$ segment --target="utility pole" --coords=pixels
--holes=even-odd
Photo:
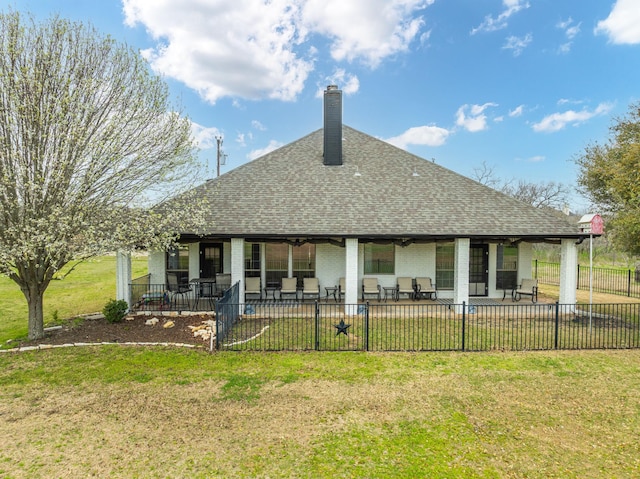
[[[222,154],[221,149],[223,142],[223,138],[220,136],[216,136],[215,138],[217,142],[217,177],[221,176],[220,175],[220,170],[221,158]]]

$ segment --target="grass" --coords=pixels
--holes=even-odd
[[[603,351],[560,353],[431,353],[427,354],[317,353],[292,354],[222,353],[213,355],[192,350],[110,347],[80,348],[0,355],[0,421],[3,433],[0,463],[1,477],[288,477],[411,478],[415,477],[486,478],[511,477],[546,478],[637,477],[640,473],[640,351]]]
[[[0,477],[15,478],[79,477],[302,478],[403,478],[426,477],[453,478],[631,478],[640,477],[640,350],[503,353],[278,353],[222,352],[211,355],[201,350],[104,346],[0,354]],[[100,310],[114,294],[115,259],[102,258],[82,265],[64,281],[56,281],[47,293],[45,313],[49,321],[82,313]],[[15,285],[0,278],[0,339],[26,333],[26,305]],[[596,296],[597,302],[622,302],[625,298]],[[134,275],[144,273],[144,260],[134,261]]]
[[[68,276],[60,280],[53,280],[45,293],[44,300],[44,312],[45,326],[54,324],[61,319],[68,318],[82,314],[101,311],[108,300],[115,298],[115,256],[105,256],[88,260],[78,265]],[[0,276],[0,342],[0,346],[10,339],[27,336],[27,328],[28,312],[26,300],[16,283],[4,276]],[[147,263],[146,257],[134,257],[132,259],[132,269],[134,278],[146,273]],[[62,269],[61,274],[67,273],[68,269]]]

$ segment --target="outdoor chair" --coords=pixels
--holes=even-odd
[[[305,298],[307,296],[316,297],[319,301],[320,295],[320,287],[318,278],[303,278],[303,283],[302,298],[303,302]]]
[[[364,301],[366,295],[375,295],[378,301],[382,300],[381,299],[381,288],[379,284],[377,278],[363,278],[362,283],[362,300]]]
[[[395,296],[395,300],[398,301],[401,294],[405,294],[411,299],[415,299],[415,292],[413,279],[409,277],[398,277],[397,280]]]
[[[532,299],[532,303],[536,303],[538,298],[538,292],[537,279],[522,279],[521,284],[512,290],[512,297],[514,301],[519,301],[523,295],[529,295]]]
[[[179,283],[177,274],[173,273],[167,273],[167,290],[169,291],[171,302],[174,306],[177,304],[177,297],[180,296],[184,301],[184,295],[192,291],[192,287],[188,284],[184,285]]]
[[[293,277],[294,278],[282,278],[280,292],[280,299],[283,300],[285,295],[293,295],[297,301],[298,297],[297,278]]]
[[[228,273],[216,273],[215,292],[215,297],[222,297],[226,291],[231,287],[231,275]]]
[[[259,300],[262,300],[261,277],[245,277],[245,299],[249,295],[258,295]]]
[[[432,283],[431,277],[417,277],[416,280],[416,299],[419,299],[423,297],[426,299],[430,299],[435,301],[437,298],[437,291],[435,283]]]
[[[338,297],[338,301],[341,301],[342,299],[342,295],[344,295],[346,290],[345,279],[346,278],[342,277],[339,280],[338,289],[338,293],[337,291]]]

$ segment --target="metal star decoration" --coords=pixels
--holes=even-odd
[[[337,336],[342,333],[346,336],[348,336],[348,331],[347,333],[348,328],[352,325],[346,324],[342,318],[339,324],[337,324],[333,326],[337,328],[337,331],[336,336]]]

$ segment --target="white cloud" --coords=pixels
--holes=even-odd
[[[266,131],[267,128],[260,122],[256,120],[253,120],[251,123],[253,129],[260,131]]]
[[[524,158],[516,157],[514,160],[517,162],[538,163],[546,160],[546,157],[541,155],[536,155],[538,156],[533,156],[528,158]]]
[[[522,52],[533,40],[532,36],[529,32],[526,36],[522,37],[511,36],[507,37],[506,42],[502,49],[512,50],[513,54],[515,57],[519,56]]]
[[[616,44],[635,44],[640,43],[640,9],[637,0],[617,0],[612,9],[608,17],[604,20],[599,21],[594,31],[595,34],[603,33],[607,35],[610,41]]]
[[[568,41],[560,45],[557,52],[564,54],[569,53],[571,49],[573,42],[572,40],[580,33],[581,27],[580,29],[581,23],[575,25],[573,20],[570,16],[566,21],[562,21],[556,24],[556,27],[564,31],[566,37]]]
[[[216,147],[217,145],[216,137],[222,136],[221,132],[217,128],[213,127],[205,127],[192,121],[191,126],[192,135],[196,144],[198,148],[203,149],[208,149]]]
[[[527,0],[503,0],[504,11],[496,17],[492,17],[491,15],[487,15],[482,23],[477,27],[471,30],[471,36],[479,32],[490,32],[499,30],[507,27],[508,23],[507,21],[511,16],[519,11],[531,7]]]
[[[265,148],[253,150],[246,157],[251,160],[258,158],[267,154],[279,148],[284,145],[284,144],[275,140],[271,140]]]
[[[374,68],[386,58],[406,50],[413,41],[419,39],[424,22],[419,12],[435,0],[290,0],[274,0],[258,2],[251,0],[219,0],[215,2],[203,2],[199,0],[183,0],[176,2],[149,0],[122,0],[125,23],[130,26],[143,25],[156,44],[143,52],[154,70],[179,81],[198,92],[210,104],[225,96],[250,99],[267,98],[292,101],[302,90],[312,71],[322,43],[329,43],[331,55],[338,61],[361,61]]]
[[[332,75],[325,77],[324,85],[317,85],[316,98],[322,98],[327,85],[338,85],[342,92],[348,95],[355,94],[359,89],[360,85],[358,77],[355,75],[349,74],[343,69],[337,68]]]
[[[576,126],[594,117],[606,114],[610,112],[613,106],[609,103],[602,103],[595,108],[595,110],[590,111],[586,109],[579,111],[570,110],[560,113],[554,113],[543,118],[540,122],[536,123],[532,126],[533,130],[537,132],[555,132],[563,129],[568,125]]]
[[[305,26],[311,32],[323,35],[330,39],[332,43],[330,51],[332,58],[338,61],[353,61],[360,58],[374,69],[385,58],[398,52],[407,51],[409,44],[419,35],[424,22],[421,16],[413,17],[413,13],[433,4],[435,0],[305,0],[302,7],[302,14]]]
[[[439,146],[443,145],[451,132],[449,130],[435,126],[421,126],[417,127],[412,127],[400,135],[384,140],[398,147],[405,149],[410,145],[416,145]]]
[[[456,113],[456,124],[470,132],[476,132],[485,130],[488,128],[487,123],[487,118],[484,112],[488,107],[494,107],[499,105],[492,103],[486,103],[482,105],[471,105],[465,104],[458,109]]]
[[[509,111],[509,117],[516,118],[514,117],[518,117],[522,115],[524,111],[524,105],[520,105],[513,110]]]

